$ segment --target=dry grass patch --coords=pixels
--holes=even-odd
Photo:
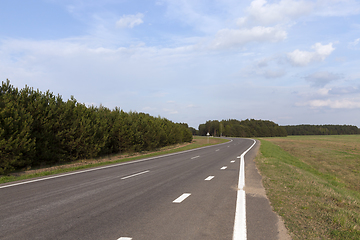
[[[355,174],[360,168],[360,135],[354,136],[301,136],[282,138],[271,138],[261,139],[261,153],[256,159],[258,167],[263,176],[263,182],[274,210],[282,216],[291,234],[294,239],[360,239],[360,174]]]
[[[325,175],[330,175],[333,179],[335,181],[349,189],[360,192],[360,135],[339,135],[334,136],[300,136],[281,138],[266,139],[266,140],[274,143],[292,155],[301,159],[305,163],[311,166],[320,172]]]

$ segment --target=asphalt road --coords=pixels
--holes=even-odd
[[[234,139],[228,143],[170,155],[126,163],[93,171],[88,171],[55,178],[6,187],[15,183],[0,184],[0,239],[112,239],[116,240],[161,239],[171,240],[182,239],[232,239],[233,233],[240,164],[238,157],[253,144],[253,139]],[[277,239],[279,234],[277,218],[264,198],[259,176],[252,161],[257,151],[258,143],[245,155],[246,177],[245,183],[246,201],[247,239]]]

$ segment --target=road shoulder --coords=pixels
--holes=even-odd
[[[266,191],[262,184],[262,178],[256,166],[255,161],[256,155],[258,154],[260,147],[260,143],[258,140],[252,151],[245,155],[245,186],[247,211],[248,240],[255,239],[264,239],[268,240],[273,239],[287,240],[291,238],[280,216],[274,212],[266,195]]]

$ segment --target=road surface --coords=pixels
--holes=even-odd
[[[233,238],[239,176],[240,162],[239,156],[253,144],[253,139],[234,139],[227,143],[179,153],[115,165],[95,170],[88,170],[74,174],[67,174],[26,183],[10,183],[0,185],[0,239],[111,239],[115,240],[162,239],[166,240],[187,239],[229,239]],[[260,182],[262,178],[257,173],[253,160],[258,149],[258,143],[245,155],[246,227],[247,239],[279,239],[278,218],[271,210]]]

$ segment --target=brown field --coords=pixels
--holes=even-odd
[[[257,165],[263,176],[263,182],[274,210],[280,214],[294,239],[360,239],[360,135],[355,135],[343,136],[296,136],[281,138],[262,138],[261,152],[257,158]]]

